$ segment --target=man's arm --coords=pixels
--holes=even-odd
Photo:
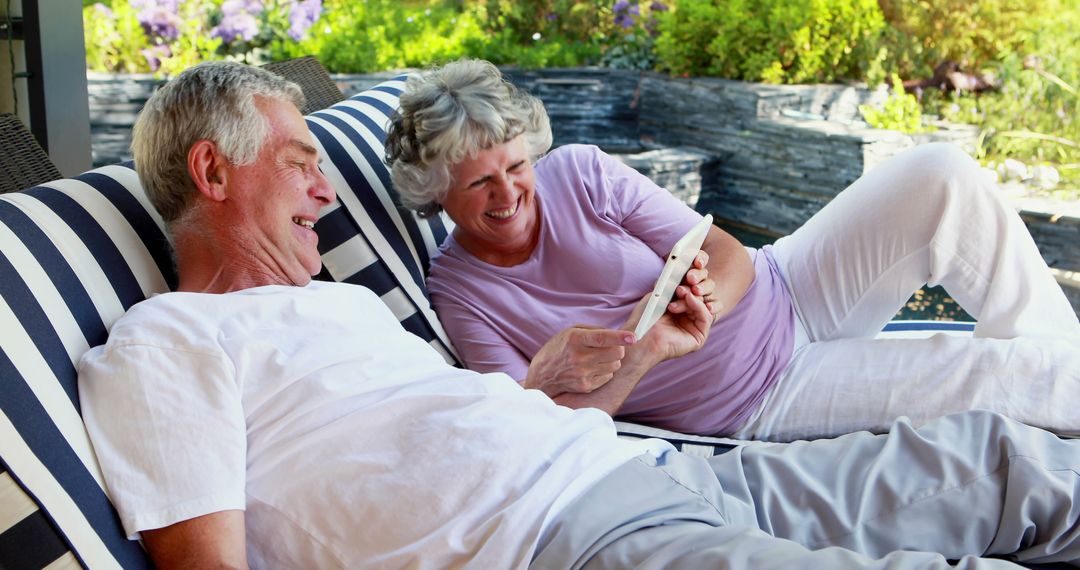
[[[247,569],[244,511],[228,510],[201,516],[161,528],[142,532],[143,542],[157,567],[164,570],[175,568],[222,569]]]

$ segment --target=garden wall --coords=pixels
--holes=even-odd
[[[514,82],[542,99],[550,112],[556,145],[572,142],[592,143],[616,154],[693,205],[727,223],[774,236],[788,234],[869,168],[909,146],[930,140],[950,140],[970,148],[977,134],[970,128],[950,127],[917,139],[893,131],[870,129],[859,119],[858,105],[884,95],[855,87],[831,85],[776,86],[708,78],[673,78],[657,74],[581,67],[577,69],[505,70]],[[96,166],[129,159],[130,124],[158,82],[146,75],[111,75],[91,73],[87,75],[91,107],[93,159]],[[1051,266],[1080,272],[1080,217],[1053,212],[1027,211],[1021,212]],[[382,73],[359,76],[333,76],[348,96],[397,74]]]

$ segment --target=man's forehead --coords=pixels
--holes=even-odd
[[[314,145],[314,139],[306,121],[296,106],[290,101],[283,99],[259,98],[257,103],[263,114],[267,117],[273,136],[283,143],[283,148],[291,149],[307,154],[318,154],[318,150]]]
[[[289,139],[288,144],[305,154],[314,155],[318,155],[318,149],[313,145],[309,135],[308,140],[304,140],[294,137]]]

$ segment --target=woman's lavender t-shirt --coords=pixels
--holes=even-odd
[[[549,339],[563,329],[580,323],[616,329],[624,324],[636,303],[650,290],[673,244],[701,217],[644,176],[592,146],[570,145],[558,148],[535,164],[537,201],[542,212],[538,245],[528,261],[512,267],[498,267],[476,259],[449,236],[432,262],[428,285],[434,306],[467,367],[479,371],[503,371],[520,381],[525,378],[530,360]],[[757,408],[792,355],[794,313],[788,293],[767,246],[762,250],[747,249],[755,269],[755,280],[735,308],[714,324],[705,346],[697,352],[661,363],[644,376],[621,408],[618,417],[681,431],[706,434],[727,434],[739,428]]]

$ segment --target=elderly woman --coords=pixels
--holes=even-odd
[[[543,156],[552,142],[548,118],[541,102],[507,83],[493,65],[479,61],[461,61],[410,77],[385,143],[393,181],[404,203],[427,217],[444,209],[456,226],[433,261],[428,282],[434,306],[467,366],[480,371],[502,371],[570,406],[596,406],[620,417],[687,432],[775,440],[828,436],[864,429],[882,431],[898,416],[908,416],[917,424],[952,411],[985,407],[1058,432],[1080,432],[1080,324],[1016,213],[1005,207],[972,159],[949,145],[928,145],[903,153],[857,181],[796,232],[760,249],[748,248],[714,226],[659,326],[637,340],[630,332],[671,247],[701,217],[640,174],[592,146],[566,145]],[[873,337],[914,291],[925,284],[941,284],[977,321],[974,338],[938,336],[920,340],[878,340]],[[688,345],[676,335],[704,301],[715,319],[701,349],[676,358]]]

